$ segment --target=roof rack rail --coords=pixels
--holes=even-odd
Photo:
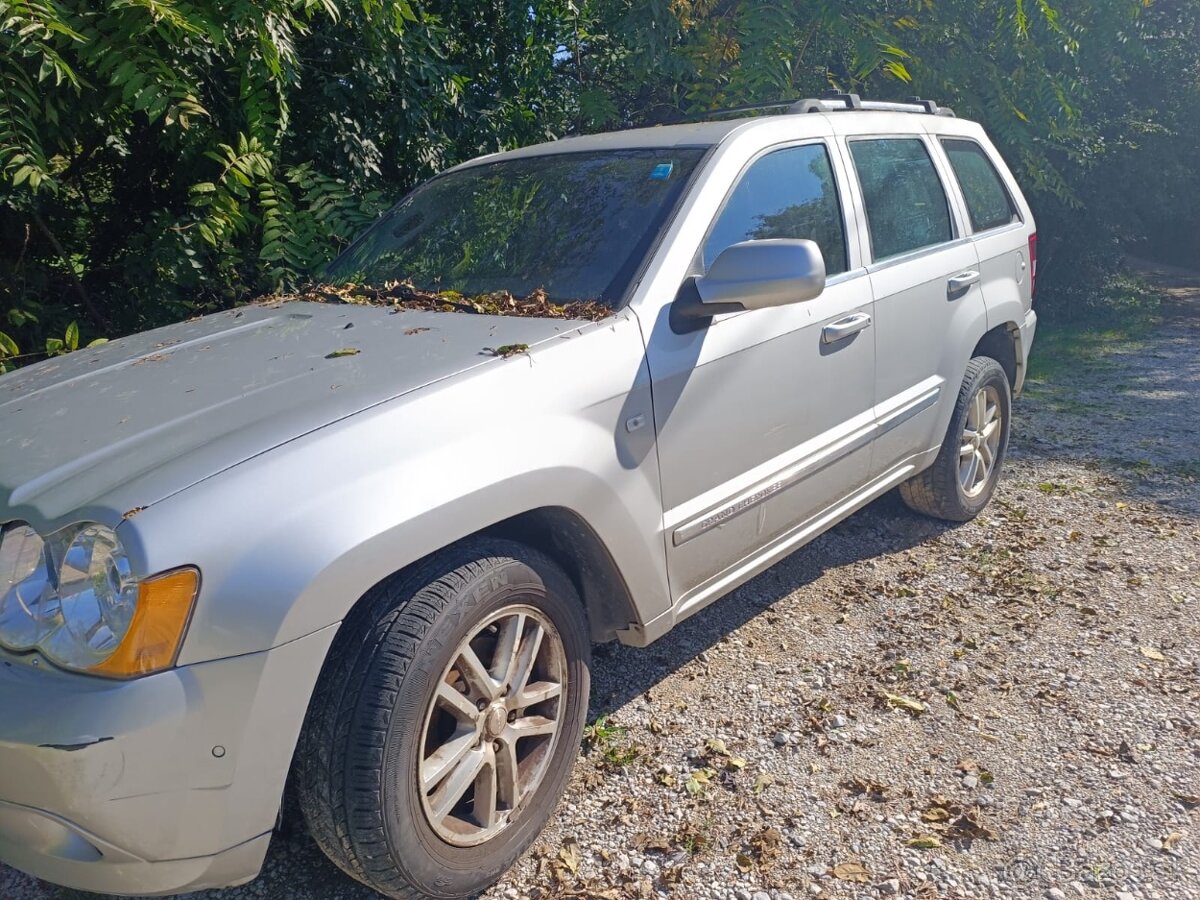
[[[927,114],[948,117],[955,117],[954,111],[946,107],[940,107],[936,102],[913,96],[904,102],[863,100],[856,94],[831,91],[823,94],[818,98],[800,100],[790,105],[788,111],[796,114],[868,110]]]
[[[704,119],[708,119],[759,111],[774,109],[789,109],[804,101],[796,99],[759,103],[708,111],[698,114]]]
[[[952,109],[939,106],[935,101],[912,97],[903,102],[863,100],[858,94],[829,91],[816,98],[783,100],[751,104],[703,112],[688,121],[702,121],[747,113],[778,109],[788,114],[823,113],[871,110],[926,114],[948,117],[956,117]]]

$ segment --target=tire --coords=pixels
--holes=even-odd
[[[511,541],[485,538],[466,541],[379,585],[359,602],[344,622],[323,669],[299,741],[295,774],[300,807],[315,842],[340,869],[383,895],[406,900],[464,898],[496,882],[540,833],[562,794],[576,757],[588,706],[591,649],[585,610],[569,578],[545,555]],[[505,695],[493,673],[510,685]],[[468,649],[485,669],[470,664]],[[469,784],[457,802],[455,791]]]
[[[969,362],[944,441],[933,464],[901,485],[899,491],[901,498],[913,510],[940,519],[962,523],[975,518],[989,503],[997,485],[1007,451],[1011,418],[1011,390],[1005,370],[995,359],[980,356]],[[968,427],[978,436],[981,430],[973,427],[977,420],[987,422],[992,407],[996,415],[994,431],[975,439],[968,439]],[[976,469],[975,475],[968,477],[968,457],[962,453],[974,440],[972,458],[979,467],[990,455],[991,461],[984,475]],[[975,406],[983,396],[983,413]]]

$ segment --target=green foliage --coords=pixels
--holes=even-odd
[[[421,5],[396,0],[0,0],[0,303],[7,311],[0,358],[70,351],[65,332],[71,321],[88,334],[117,335],[230,305],[246,295],[289,285],[334,255],[412,184],[465,157],[546,138],[570,99],[555,73],[554,54],[565,3],[446,0]]]
[[[854,4],[825,0],[288,0],[0,0],[0,367],[78,346],[83,336],[116,335],[231,305],[249,294],[294,284],[331,257],[413,184],[466,158],[567,133],[699,118],[712,109],[841,89],[876,97],[931,96],[986,124],[1030,195],[1040,222],[1042,306],[1052,312],[1086,312],[1116,295],[1097,290],[1116,269],[1123,247],[1169,254],[1186,265],[1200,254],[1200,22],[1193,0],[1001,0],[868,0]]]

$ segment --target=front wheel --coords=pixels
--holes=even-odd
[[[336,638],[301,737],[296,781],[302,809],[315,841],[341,869],[381,893],[395,898],[459,898],[473,895],[495,881],[535,839],[556,806],[575,760],[588,705],[590,644],[584,608],[572,584],[558,566],[538,552],[505,540],[480,539],[438,554],[414,571],[379,586],[356,607]]]
[[[900,496],[910,508],[933,517],[953,521],[966,522],[977,516],[989,502],[995,490],[1007,451],[1011,411],[1011,391],[1007,375],[999,362],[987,357],[975,357],[970,361],[943,444],[933,464],[900,486]]]

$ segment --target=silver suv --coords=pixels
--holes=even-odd
[[[27,367],[0,380],[0,861],[54,882],[104,893],[168,893],[244,882],[259,873],[289,779],[315,841],[347,873],[389,897],[464,897],[496,880],[540,832],[565,786],[588,710],[590,645],[610,639],[642,647],[892,487],[917,511],[967,521],[987,504],[997,483],[1034,330],[1035,226],[1028,204],[982,128],[928,102],[877,105],[846,95],[798,103],[781,114],[573,138],[478,159],[436,177],[398,204],[331,265],[329,283],[375,286],[311,294],[318,302],[265,302],[197,319]]]

